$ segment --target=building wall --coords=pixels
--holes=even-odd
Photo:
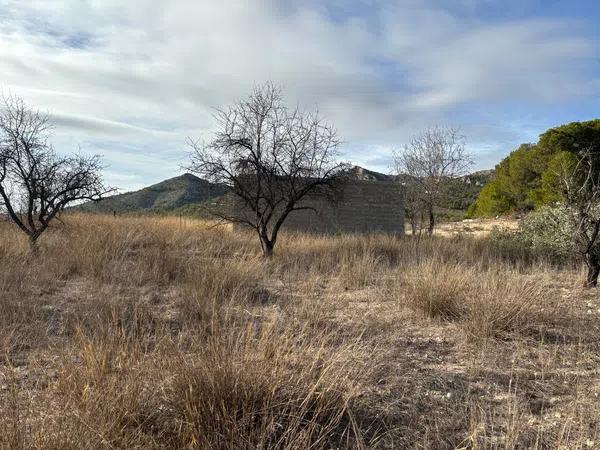
[[[404,207],[403,188],[399,183],[383,181],[371,181],[361,180],[350,182],[344,185],[333,199],[321,196],[312,196],[302,201],[301,206],[310,206],[317,211],[309,210],[293,211],[284,223],[283,229],[297,231],[305,231],[319,233],[379,233],[404,234]]]

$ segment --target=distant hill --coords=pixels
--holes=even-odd
[[[484,186],[491,181],[494,175],[494,170],[481,170],[455,179],[450,183],[448,191],[448,197],[447,208],[455,210],[466,210],[475,202]]]
[[[351,178],[355,178],[360,180],[383,181],[395,181],[400,178],[396,175],[390,175],[366,169],[362,167],[358,166],[353,166],[349,171]]]
[[[139,190],[111,196],[98,202],[90,202],[77,206],[76,210],[87,212],[102,213],[115,213],[173,212],[192,204],[198,204],[225,195],[228,191],[227,187],[209,182],[191,174],[185,174],[161,182]]]

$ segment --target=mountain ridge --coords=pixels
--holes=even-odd
[[[190,173],[186,173],[137,190],[111,196],[96,202],[88,202],[76,207],[77,211],[100,213],[162,212],[169,212],[193,203],[198,203],[218,197],[223,196],[228,190],[226,186],[209,182]]]

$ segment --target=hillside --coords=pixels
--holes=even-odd
[[[448,191],[448,199],[447,208],[455,210],[467,210],[471,204],[475,202],[484,186],[493,179],[494,170],[482,170],[455,179],[450,183]]]
[[[86,212],[110,212],[123,213],[146,212],[169,212],[177,210],[191,204],[197,204],[223,195],[228,191],[225,186],[214,184],[190,174],[186,174],[168,179],[137,191],[129,192],[109,197],[99,202],[90,202],[80,205],[76,209]]]

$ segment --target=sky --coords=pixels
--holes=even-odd
[[[21,97],[31,106],[51,113],[55,126],[52,139],[57,152],[78,152],[104,155],[106,182],[123,190],[137,189],[179,174],[188,157],[187,137],[209,141],[215,127],[214,108],[223,107],[248,94],[253,87],[270,80],[283,88],[288,103],[310,110],[317,108],[326,120],[336,126],[343,141],[342,159],[373,170],[391,171],[393,151],[403,148],[411,136],[431,126],[460,126],[478,169],[491,168],[522,142],[535,142],[539,134],[555,125],[600,117],[600,0],[99,0],[0,0],[0,90]]]

